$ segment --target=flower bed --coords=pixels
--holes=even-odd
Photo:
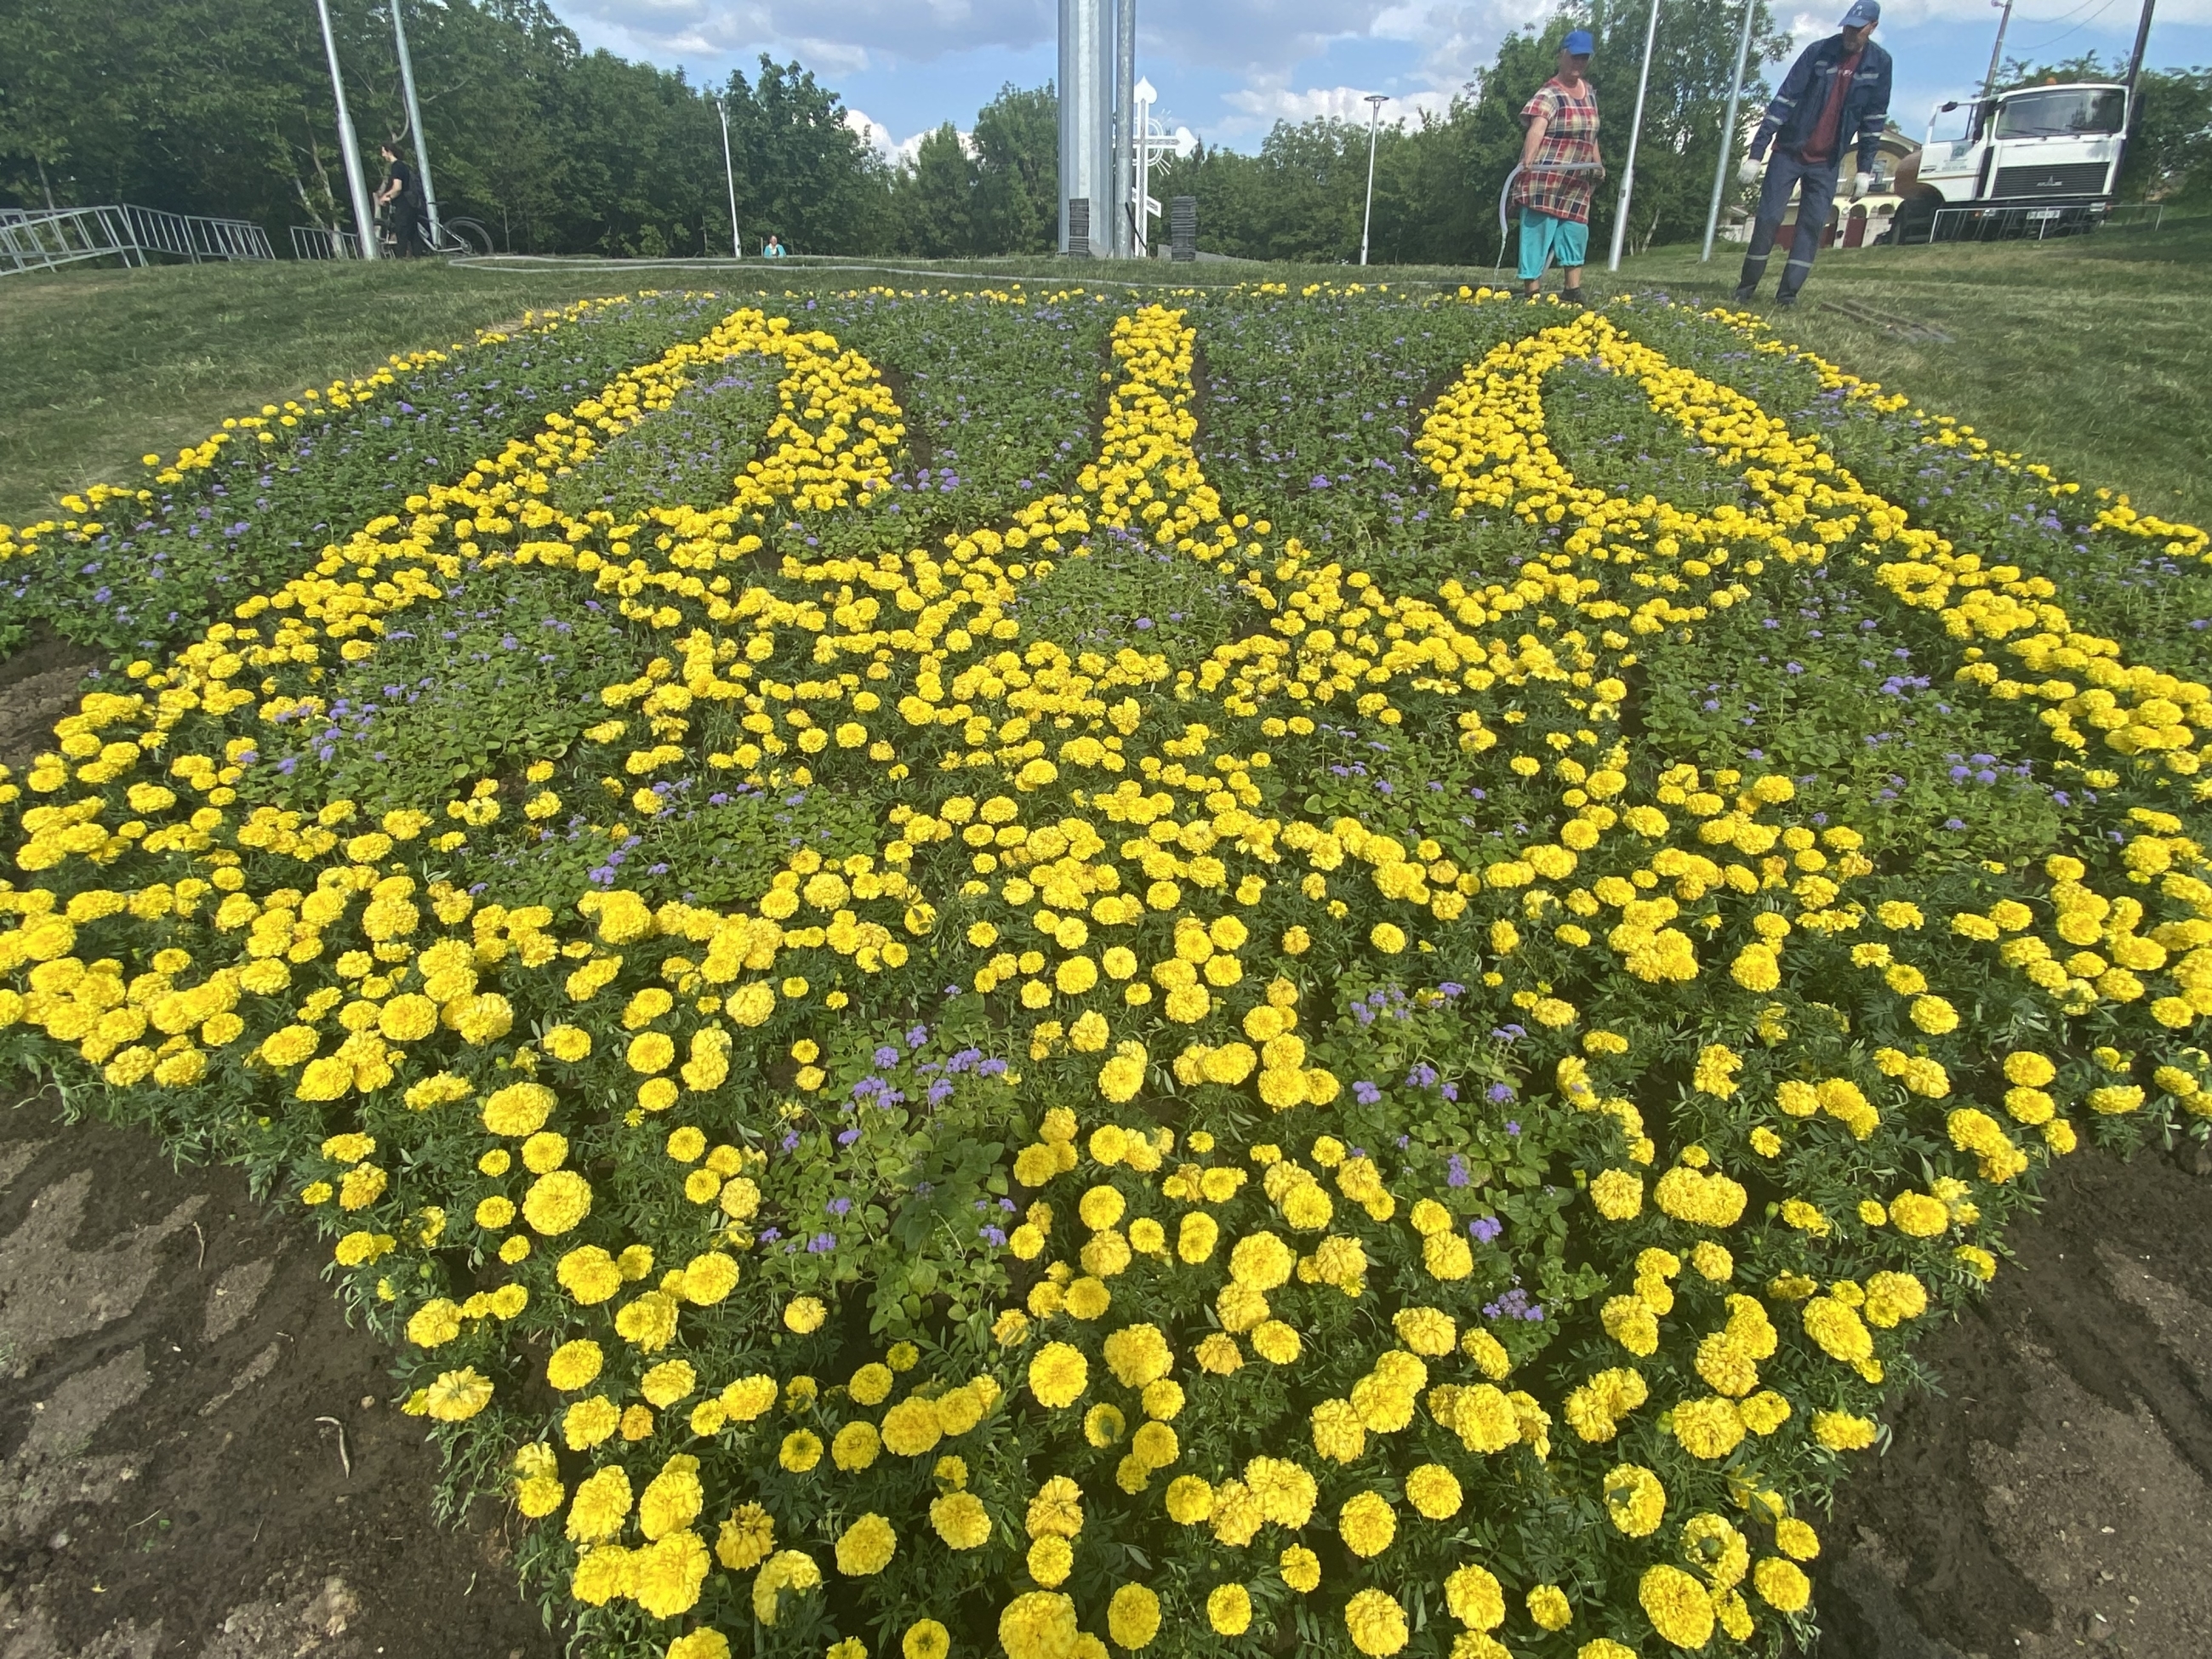
[[[21,820],[0,952],[0,1055],[56,1073],[308,1207],[447,1453],[452,1493],[512,1496],[527,1578],[574,1612],[588,1651],[685,1658],[1285,1649],[1479,1658],[1771,1650],[1808,1632],[1814,1519],[1913,1368],[1911,1334],[1996,1273],[2003,1219],[2052,1156],[2201,1131],[2212,1109],[2212,888],[2196,830],[2212,689],[2151,665],[2195,663],[2203,532],[2144,521],[1718,314],[1313,288],[1147,302],[1090,294],[762,295],[361,528],[61,724],[59,748],[3,787]],[[270,510],[308,523],[324,504],[304,468]]]

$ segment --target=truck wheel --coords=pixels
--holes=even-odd
[[[1896,244],[1903,246],[1932,242],[1939,201],[1930,197],[1914,197],[1901,204],[1893,218],[1891,233]]]

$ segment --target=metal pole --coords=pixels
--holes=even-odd
[[[742,246],[738,233],[733,169],[727,125],[726,106],[720,99],[714,99],[720,123],[726,166],[726,181],[727,185],[732,239],[732,257],[742,258]]]
[[[2002,13],[1981,94],[1981,101],[1985,102],[1992,96],[2000,69],[2002,47],[2012,15],[2014,0],[2002,0]],[[1998,4],[2001,0],[1991,0],[1992,4]]]
[[[1701,263],[1711,259],[1718,219],[1736,132],[1741,85],[1746,76],[1756,0],[1744,0],[1740,45],[1736,58],[1736,73],[1730,83],[1701,255]]]
[[[1611,241],[1608,271],[1619,270],[1632,194],[1636,155],[1639,140],[1661,0],[1652,0],[1628,149]]]
[[[339,142],[363,259],[375,259],[380,254],[376,227],[362,166],[359,149],[343,92],[342,76],[326,0],[316,0],[333,88]]]
[[[2154,0],[2144,0],[2139,21],[2139,25],[2130,58],[2126,85],[2129,92],[2131,110],[2153,19]]]
[[[1115,252],[1122,257],[1137,257],[1146,237],[1142,177],[1148,124],[1136,105],[1135,39],[1135,0],[1118,0],[1115,51],[1115,94],[1121,143],[1115,171],[1115,192],[1131,205],[1124,215],[1115,216],[1113,228]]]
[[[441,237],[439,214],[433,185],[426,138],[417,98],[410,51],[403,21],[404,0],[390,0],[404,97],[430,232],[431,247],[435,249]]]
[[[1381,103],[1389,100],[1386,94],[1368,94],[1365,99],[1370,106],[1370,160],[1367,178],[1365,207],[1363,218],[1363,229],[1359,264],[1363,268],[1368,264],[1377,129]]]
[[[2110,190],[2116,198],[2119,187],[2121,173],[2127,162],[2127,150],[2132,134],[2139,121],[2138,101],[2138,82],[2152,22],[2154,0],[2144,0],[2135,43],[2131,53],[2126,82],[2127,92],[2119,159],[2110,177]]]
[[[1151,112],[1158,97],[1147,77],[1138,82],[1133,92],[1133,131],[1136,136],[1137,170],[1127,258],[1149,258],[1149,168],[1151,145]]]

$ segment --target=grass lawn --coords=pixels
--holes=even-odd
[[[2212,218],[2040,244],[1866,249],[1825,253],[1795,312],[1773,314],[1778,335],[1972,424],[1993,442],[2048,462],[2067,477],[2126,490],[2142,509],[2203,522],[2212,515]],[[755,286],[766,271],[545,264],[514,268],[289,264],[63,272],[0,283],[0,520],[38,517],[62,489],[134,477],[139,454],[198,441],[223,416],[376,363],[394,350],[447,343],[534,307],[644,287]],[[1626,262],[1617,276],[1592,267],[1593,290],[1661,289],[1711,302],[1732,289],[1741,250],[1723,243],[1706,265],[1692,246],[1660,249]],[[1027,259],[944,264],[943,278],[1106,277],[1115,268]],[[1237,264],[1184,267],[1175,275],[1200,282],[1345,280],[1345,268]],[[856,274],[795,259],[776,270],[776,287],[850,284]],[[1486,281],[1488,270],[1376,268],[1371,280]]]
[[[2138,508],[2203,523],[2212,518],[2212,218],[2169,218],[2160,231],[2118,229],[2050,242],[1827,251],[1821,255],[1795,311],[1767,313],[1779,336],[1975,426],[1993,442],[2053,465],[2065,477],[2128,491]],[[1711,264],[1699,264],[1696,246],[1659,249],[1625,264],[1616,277],[1594,269],[1600,292],[1656,287],[1705,301],[1724,300],[1735,284],[1741,246],[1719,243]]]

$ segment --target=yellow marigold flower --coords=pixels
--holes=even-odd
[[[1075,1607],[1070,1597],[1048,1590],[1036,1590],[1017,1596],[1001,1611],[999,1624],[999,1639],[1009,1659],[1073,1659],[1078,1653],[1079,1632]]]
[[[572,1540],[587,1543],[601,1541],[616,1536],[630,1514],[633,1495],[628,1474],[619,1464],[607,1464],[578,1484],[571,1505],[566,1534]]]
[[[1206,1607],[1210,1626],[1218,1634],[1232,1637],[1243,1635],[1250,1626],[1252,1613],[1250,1596],[1242,1583],[1226,1583],[1216,1587],[1207,1595]]]
[[[1406,1477],[1405,1488],[1407,1501],[1425,1518],[1438,1521],[1447,1519],[1459,1512],[1463,1502],[1462,1486],[1455,1475],[1442,1464],[1429,1463],[1418,1466]]]
[[[1403,1649],[1410,1637],[1404,1609],[1395,1599],[1382,1590],[1371,1588],[1356,1592],[1347,1603],[1344,1617],[1354,1646],[1370,1659],[1384,1659]]]
[[[615,1432],[620,1419],[619,1410],[603,1395],[580,1401],[569,1407],[563,1418],[563,1437],[571,1449],[582,1450],[600,1443]]]
[[[1759,1562],[1753,1573],[1753,1584],[1763,1600],[1784,1613],[1799,1612],[1810,1603],[1812,1583],[1802,1569],[1790,1562],[1777,1558],[1766,1558]]]
[[[697,1630],[675,1638],[669,1646],[665,1659],[730,1659],[731,1650],[727,1638],[719,1631],[708,1627]]]
[[[571,1392],[587,1387],[600,1374],[604,1358],[599,1344],[586,1339],[577,1339],[559,1346],[547,1359],[547,1381],[556,1391]]]
[[[810,1296],[803,1296],[794,1298],[785,1306],[781,1320],[787,1328],[799,1334],[809,1334],[820,1328],[827,1316],[827,1310],[818,1298]]]
[[[1088,1385],[1088,1363],[1080,1351],[1068,1344],[1056,1341],[1048,1344],[1031,1359],[1026,1376],[1030,1392],[1042,1405],[1057,1409],[1070,1405],[1085,1392]]]
[[[592,1198],[592,1188],[581,1175],[573,1170],[557,1170],[539,1177],[526,1193],[521,1207],[525,1220],[538,1234],[550,1237],[571,1231],[590,1214]]]
[[[1160,1604],[1157,1594],[1146,1586],[1128,1583],[1118,1588],[1110,1599],[1109,1607],[1109,1632],[1116,1646],[1134,1651],[1148,1645],[1157,1636],[1161,1620]]]
[[[1048,1535],[1033,1540],[1025,1554],[1024,1564],[1031,1577],[1040,1584],[1050,1588],[1062,1583],[1073,1571],[1073,1547],[1068,1540],[1056,1535]]]
[[[702,1507],[703,1495],[697,1476],[698,1459],[686,1455],[672,1455],[638,1498],[638,1516],[641,1532],[649,1540],[658,1540],[692,1523]]]
[[[1609,1220],[1622,1221],[1634,1218],[1643,1208],[1644,1184],[1641,1177],[1630,1171],[1608,1168],[1590,1182],[1590,1197],[1601,1215]]]
[[[817,1588],[822,1583],[820,1570],[810,1556],[796,1550],[786,1550],[771,1556],[756,1576],[751,1590],[752,1608],[758,1621],[772,1627],[779,1616],[781,1598],[786,1593],[802,1593]]]
[[[838,1571],[848,1577],[871,1576],[881,1571],[890,1562],[896,1546],[896,1534],[889,1521],[881,1515],[870,1511],[854,1522],[836,1540],[836,1559]]]
[[[774,1547],[774,1520],[758,1503],[749,1503],[738,1507],[721,1524],[714,1548],[715,1555],[725,1567],[733,1571],[749,1571],[768,1557]]]
[[[810,1430],[794,1430],[784,1437],[779,1449],[779,1462],[783,1469],[792,1473],[806,1473],[819,1462],[823,1445],[818,1435]]]
[[[933,1499],[930,1508],[931,1524],[948,1547],[957,1551],[979,1547],[988,1540],[992,1530],[990,1519],[981,1500],[970,1492],[957,1492]]]
[[[1507,1616],[1503,1589],[1495,1576],[1480,1565],[1467,1564],[1448,1575],[1443,1585],[1447,1606],[1452,1615],[1470,1630],[1486,1631],[1498,1627]]]
[[[1869,1419],[1851,1414],[1835,1412],[1820,1412],[1814,1415],[1813,1425],[1814,1435],[1824,1445],[1836,1450],[1857,1450],[1872,1444],[1878,1435],[1876,1425]]]
[[[1679,1568],[1662,1564],[1647,1569],[1638,1583],[1638,1600],[1652,1626],[1662,1639],[1682,1649],[1702,1649],[1711,1638],[1715,1620],[1712,1598],[1698,1580]]]
[[[1395,1512],[1388,1500],[1370,1490],[1357,1493],[1340,1507],[1338,1530],[1347,1548],[1360,1557],[1371,1557],[1380,1553],[1394,1540],[1396,1528]]]
[[[1298,1594],[1310,1594],[1317,1587],[1320,1580],[1320,1565],[1317,1556],[1305,1546],[1293,1545],[1284,1548],[1279,1559],[1279,1566],[1285,1584]]]
[[[1540,1629],[1555,1632],[1568,1626],[1572,1621],[1572,1610],[1567,1596],[1559,1586],[1547,1583],[1535,1586],[1528,1592],[1525,1602],[1531,1619]]]
[[[1632,1463],[1617,1466],[1604,1478],[1603,1494],[1608,1514],[1617,1529],[1630,1537],[1644,1537],[1656,1530],[1664,1512],[1666,1493],[1656,1475],[1650,1469]]]

